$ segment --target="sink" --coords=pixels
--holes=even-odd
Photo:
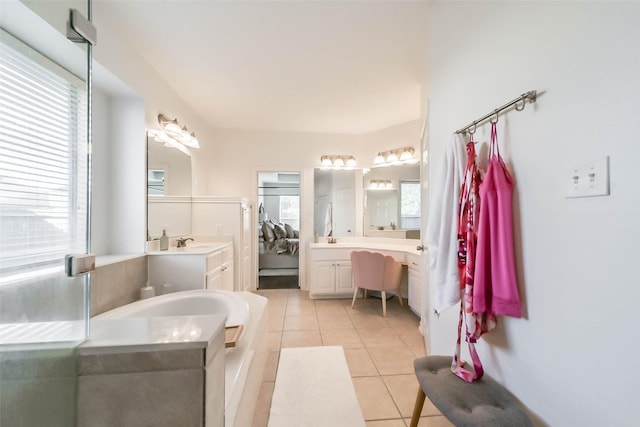
[[[198,242],[196,243],[192,242],[188,242],[186,247],[176,248],[178,247],[171,247],[168,252],[173,253],[205,253],[216,250],[228,243],[222,242]]]
[[[188,242],[186,246],[186,248],[195,248],[212,247],[216,247],[220,245],[222,243],[210,242]]]

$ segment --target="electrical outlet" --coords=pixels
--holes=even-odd
[[[599,196],[604,196],[609,195],[609,156],[604,156],[593,161],[575,166],[568,171],[566,179],[566,189],[565,198],[573,198]]]

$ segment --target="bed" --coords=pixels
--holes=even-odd
[[[274,269],[298,269],[299,265],[299,233],[288,224],[282,224],[270,220],[264,221],[259,229],[259,270]]]

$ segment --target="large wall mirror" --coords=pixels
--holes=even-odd
[[[334,237],[357,236],[361,229],[363,236],[414,239],[420,239],[421,210],[420,189],[420,165],[413,164],[374,168],[363,175],[363,170],[332,170],[314,169],[314,232],[316,237]]]
[[[147,199],[148,203],[147,208],[148,215],[147,219],[148,235],[149,240],[158,238],[162,235],[162,231],[166,228],[168,236],[182,236],[191,234],[191,207],[192,179],[191,158],[187,150],[182,151],[155,140],[152,136],[147,135]]]
[[[375,168],[371,169],[363,178],[364,189],[363,232],[365,236],[378,237],[420,239],[421,206],[420,193],[420,166],[416,164]]]
[[[332,170],[314,169],[314,236],[335,237],[356,236],[356,186],[361,186],[361,170]]]

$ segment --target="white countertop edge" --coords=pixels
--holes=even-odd
[[[205,349],[213,340],[219,331],[224,331],[226,316],[222,315],[199,315],[195,316],[145,317],[134,317],[115,319],[91,319],[90,338],[78,347],[79,355],[109,354],[154,351],[160,351],[192,349]],[[158,342],[156,337],[161,333],[176,328],[180,329],[187,326],[195,326],[201,329],[201,335],[192,341]]]
[[[211,242],[210,245],[199,244],[198,246],[189,246],[187,243],[187,247],[183,248],[178,248],[172,247],[168,250],[164,251],[155,250],[147,252],[147,255],[153,256],[160,255],[191,255],[196,254],[205,255],[222,249],[233,244],[229,242]]]
[[[310,243],[309,247],[313,249],[363,249],[396,251],[416,255],[420,255],[421,252],[416,249],[416,245],[407,245],[389,244],[373,242],[347,242],[343,243]]]

